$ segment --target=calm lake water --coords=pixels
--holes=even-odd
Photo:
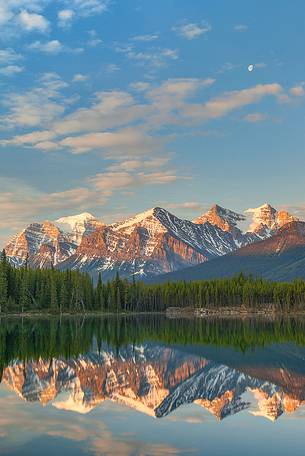
[[[2,319],[0,326],[0,455],[7,455],[172,455],[277,455],[304,455],[305,441],[305,320],[232,320],[168,319],[164,317],[141,316],[137,317],[47,320],[27,319]]]

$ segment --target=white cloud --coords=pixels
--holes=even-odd
[[[221,96],[212,99],[201,105],[190,104],[184,107],[184,114],[194,119],[208,120],[215,119],[222,117],[237,109],[241,108],[245,106],[257,103],[264,97],[268,96],[272,96],[279,100],[284,93],[281,85],[275,83],[271,84],[259,84],[251,88],[228,92]]]
[[[34,127],[42,127],[48,125],[63,113],[65,109],[65,102],[61,101],[60,90],[68,85],[62,81],[56,73],[45,73],[39,80],[36,88],[30,91],[21,94],[15,93],[10,93],[3,97],[2,104],[8,111],[5,115],[0,118],[0,123],[7,128],[21,127],[25,127],[29,128]],[[2,144],[8,144],[6,140],[2,140]]]
[[[104,192],[111,193],[115,189],[119,189],[129,187],[134,184],[134,179],[132,175],[127,172],[106,172],[104,173],[99,173],[94,177],[89,179],[89,181],[95,188]]]
[[[37,41],[36,41],[30,44],[28,47],[29,50],[41,52],[43,53],[56,55],[63,52],[72,53],[80,53],[84,51],[84,49],[82,48],[70,48],[66,46],[65,46],[58,40],[53,40],[45,42]]]
[[[85,82],[90,78],[87,75],[81,74],[75,74],[73,78],[73,82]]]
[[[53,126],[58,135],[64,135],[74,133],[111,129],[124,126],[138,119],[145,117],[148,113],[150,107],[145,105],[137,104],[135,99],[129,93],[121,91],[110,91],[108,92],[98,92],[92,105],[87,108],[82,108],[78,109],[71,114],[62,119]]]
[[[57,40],[50,40],[52,41],[45,42],[43,43],[39,41],[33,42],[33,43],[29,45],[29,49],[38,51],[49,54],[57,54],[64,51],[64,46]]]
[[[207,100],[203,103],[190,101],[195,95],[198,100],[198,94],[212,85],[216,80],[209,78],[204,79],[186,78],[167,80],[159,86],[140,82],[132,87],[137,90],[133,95],[127,92],[119,91],[100,92],[88,107],[77,109],[64,116],[66,106],[70,105],[69,98],[63,97],[60,91],[66,85],[58,76],[51,73],[44,76],[40,87],[24,94],[12,94],[4,99],[4,107],[8,107],[8,112],[1,119],[3,127],[24,126],[30,131],[1,141],[2,145],[19,145],[30,146],[45,151],[64,149],[76,154],[87,153],[93,151],[101,152],[105,158],[122,158],[126,161],[137,160],[139,156],[146,157],[150,154],[159,154],[168,142],[175,138],[169,134],[159,134],[159,130],[176,125],[184,127],[199,125],[209,120],[225,117],[235,110],[258,103],[262,98],[270,96],[281,102],[286,93],[279,84],[262,84],[247,89],[232,91]],[[261,116],[250,114],[243,119],[252,122],[262,120]],[[49,134],[41,138],[40,131],[49,130]],[[141,101],[135,99],[140,93]],[[37,131],[33,131],[34,126]]]
[[[28,11],[24,10],[22,11],[21,11],[18,17],[18,20],[21,26],[22,27],[27,31],[33,31],[46,32],[49,28],[49,23],[45,17],[39,14],[33,13],[29,13]]]
[[[206,22],[203,22],[199,23],[189,23],[178,26],[173,28],[173,31],[177,32],[179,35],[189,40],[197,39],[198,38],[202,35],[211,31],[211,25]]]
[[[73,10],[69,9],[65,9],[58,12],[58,25],[61,27],[66,27],[70,26],[75,16],[75,12]]]
[[[67,4],[69,8],[70,8],[77,12],[78,15],[83,16],[89,16],[106,12],[112,1],[110,0],[65,0],[65,4]]]
[[[23,32],[38,32],[45,33],[50,28],[50,24],[43,14],[46,12],[47,7],[56,3],[52,0],[0,0],[0,37],[4,39],[19,37]],[[80,18],[100,14],[106,11],[112,2],[111,0],[57,0],[57,4],[59,8],[58,19],[59,26],[67,26],[73,18]]]
[[[88,179],[88,181],[97,191],[101,191],[106,196],[110,197],[114,191],[125,189],[131,189],[154,185],[164,185],[172,183],[185,178],[176,174],[175,170],[170,171],[164,170],[166,171],[161,171],[149,173],[139,172],[135,173],[124,171],[112,172],[114,171],[107,171],[103,173],[100,173],[93,177]]]
[[[7,65],[15,62],[21,59],[22,57],[21,55],[16,53],[14,50],[14,49],[9,48],[7,49],[0,49],[0,64],[5,64]]]
[[[59,142],[60,146],[66,148],[70,148],[73,153],[85,153],[94,150],[104,150],[111,151],[111,154],[122,156],[130,154],[134,155],[146,153],[150,150],[151,152],[157,150],[159,141],[138,128],[127,128],[113,132],[99,132],[76,136],[67,137]]]
[[[125,54],[128,59],[142,65],[152,66],[153,68],[165,66],[169,61],[177,60],[179,56],[178,50],[169,48],[152,47],[144,51],[139,51],[132,45],[130,44],[126,46],[116,45],[114,48],[115,51],[119,53]]]
[[[303,85],[298,85],[293,87],[289,89],[289,91],[292,96],[297,97],[301,97],[305,95],[305,91]]]
[[[25,68],[21,66],[15,65],[8,65],[8,66],[1,68],[0,69],[0,74],[4,75],[5,76],[14,76],[12,75],[18,74],[24,71]]]

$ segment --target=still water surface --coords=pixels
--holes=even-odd
[[[177,455],[287,455],[304,455],[305,441],[305,320],[230,320],[168,319],[164,317],[142,317],[47,320],[0,320],[0,455]]]

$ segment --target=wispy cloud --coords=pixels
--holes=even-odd
[[[87,75],[82,74],[78,73],[79,74],[75,74],[73,78],[73,82],[86,82],[89,78],[89,76]]]
[[[51,75],[41,86],[25,94],[13,94],[6,97],[5,104],[10,111],[2,118],[2,123],[7,126],[39,127],[40,131],[29,131],[25,134],[12,137],[1,141],[2,145],[15,144],[29,146],[42,150],[64,149],[76,154],[81,154],[99,150],[106,157],[130,157],[143,156],[160,151],[172,140],[171,135],[158,133],[159,129],[176,125],[187,126],[200,125],[205,122],[227,116],[236,110],[259,103],[266,96],[282,102],[282,96],[288,96],[279,84],[262,84],[246,89],[231,91],[209,99],[203,103],[191,101],[202,91],[206,91],[216,81],[211,78],[202,79],[186,78],[168,80],[159,85],[139,82],[131,87],[137,92],[118,91],[98,92],[92,105],[85,108],[79,108],[65,115],[68,100],[60,93],[67,85],[56,75]],[[252,122],[262,120],[261,114],[247,114],[243,119]],[[41,131],[50,131],[41,138]],[[76,79],[83,79],[81,74]],[[138,93],[142,99],[137,99]]]
[[[177,60],[179,56],[178,50],[169,48],[153,47],[143,50],[137,50],[133,44],[129,44],[125,45],[115,44],[114,50],[118,53],[124,54],[128,59],[137,63],[138,64],[153,67],[161,67],[169,63],[168,62]]]
[[[145,42],[149,42],[157,40],[159,37],[159,35],[157,34],[147,34],[145,35],[139,35],[135,36],[132,38],[134,41]]]
[[[107,11],[113,0],[63,0],[63,4],[64,3],[70,8],[76,12],[81,16],[87,17]]]
[[[16,62],[16,61],[21,59],[22,57],[21,55],[16,53],[15,50],[11,49],[12,48],[8,48],[6,49],[0,49],[0,64],[8,64]]]
[[[189,40],[197,39],[198,38],[202,35],[207,33],[211,31],[212,28],[210,24],[206,22],[202,21],[201,23],[188,23],[173,27],[173,30],[181,36]]]
[[[282,86],[276,83],[271,84],[259,84],[251,88],[228,92],[221,96],[212,99],[201,105],[190,105],[185,107],[184,110],[185,115],[189,116],[194,119],[215,119],[223,117],[233,111],[252,104],[258,103],[263,98],[267,96],[271,96],[277,99],[280,99],[284,92]]]
[[[36,41],[30,44],[28,47],[29,50],[36,51],[48,54],[52,54],[55,55],[63,52],[72,53],[80,53],[84,51],[84,49],[82,48],[70,48],[64,45],[58,40],[53,40],[44,42],[38,41]]]
[[[291,88],[290,89],[290,94],[295,97],[303,97],[305,94],[304,85],[302,84],[298,85],[297,85]]]
[[[31,50],[39,51],[44,53],[51,54],[57,54],[64,51],[64,47],[60,41],[56,40],[52,40],[50,41],[44,42],[36,41],[30,44],[28,47]]]
[[[151,151],[158,150],[160,141],[157,139],[138,128],[129,128],[112,132],[103,132],[91,133],[83,135],[67,137],[59,142],[59,145],[63,148],[68,148],[75,153],[85,153],[94,150],[107,150],[122,157],[130,154],[135,155]]]
[[[0,74],[4,75],[5,76],[12,76],[20,73],[24,71],[26,69],[22,66],[14,65],[8,65],[8,66],[0,68]]]
[[[71,26],[73,20],[75,16],[75,12],[73,10],[69,9],[64,9],[59,11],[57,16],[58,18],[58,25],[63,28]]]
[[[50,123],[64,112],[65,108],[65,103],[60,100],[60,90],[68,86],[56,73],[46,73],[40,78],[38,86],[34,89],[21,94],[15,93],[11,93],[4,96],[2,103],[8,110],[7,114],[0,118],[0,123],[7,128],[23,127],[27,128],[34,127],[43,127],[43,125],[50,125]]]

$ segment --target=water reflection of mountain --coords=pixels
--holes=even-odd
[[[3,382],[11,388],[24,400],[30,402],[38,401],[43,405],[52,404],[59,409],[87,413],[107,399],[135,409],[143,413],[159,418],[169,415],[182,405],[193,403],[210,411],[219,419],[247,410],[254,415],[261,415],[275,421],[282,413],[292,413],[305,403],[305,374],[292,366],[304,364],[304,349],[283,345],[278,345],[261,350],[261,356],[258,350],[251,355],[257,362],[252,362],[248,356],[239,355],[232,360],[233,354],[226,358],[226,351],[209,347],[174,347],[151,342],[137,345],[129,345],[117,351],[104,344],[98,349],[91,350],[85,355],[73,356],[69,358],[55,357],[50,360],[39,359],[29,362],[13,361],[3,371]],[[292,362],[290,368],[286,363],[287,359]],[[201,354],[210,350],[208,357]],[[270,353],[274,355],[270,363]]]

